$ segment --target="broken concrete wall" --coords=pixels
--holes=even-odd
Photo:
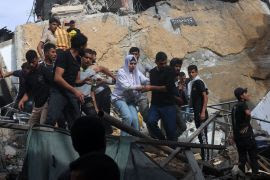
[[[233,99],[233,89],[238,86],[248,87],[251,93],[255,95],[254,100],[255,102],[266,93],[268,85],[266,84],[266,80],[259,80],[252,78],[255,73],[259,71],[258,66],[255,62],[254,56],[258,57],[263,52],[253,51],[257,46],[261,47],[260,42],[264,41],[269,29],[269,15],[264,11],[260,0],[244,0],[234,3],[213,0],[197,1],[183,1],[173,0],[166,2],[161,2],[157,3],[157,9],[160,14],[156,14],[156,9],[152,7],[145,11],[139,14],[123,16],[119,16],[111,13],[100,13],[76,18],[78,28],[89,38],[88,47],[96,50],[98,54],[97,57],[98,64],[108,67],[112,70],[116,70],[122,66],[124,57],[131,46],[138,46],[141,50],[142,61],[153,64],[155,54],[159,51],[163,51],[167,53],[169,58],[178,57],[185,59],[184,68],[192,63],[199,65],[201,75],[205,80],[208,85],[211,92],[209,97],[214,101]],[[24,59],[24,53],[29,49],[34,48],[35,50],[40,39],[42,30],[47,27],[47,23],[40,23],[36,24],[29,24],[18,27],[15,36],[22,39],[15,42],[18,47],[17,58],[19,60]],[[193,26],[187,25],[182,25],[178,28],[174,29],[171,24],[171,20],[180,17],[186,18],[191,17],[195,20],[197,25]],[[68,21],[74,18],[72,17],[64,19]],[[18,66],[23,62],[19,61]]]

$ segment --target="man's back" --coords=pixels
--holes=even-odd
[[[155,105],[159,105],[164,106],[169,105],[173,105],[175,104],[174,95],[174,91],[176,87],[174,82],[175,78],[175,72],[172,68],[168,67],[163,68],[165,69],[160,70],[156,67],[150,71],[150,84],[154,86],[166,86],[166,92],[154,91],[152,91],[152,99],[151,103]]]
[[[232,114],[232,122],[233,128],[234,138],[244,137],[248,137],[252,135],[253,133],[252,128],[250,124],[250,116],[247,116],[245,112],[245,111],[249,109],[245,101],[240,101],[233,107]],[[248,127],[248,130],[244,133],[240,133],[240,131],[244,129],[246,127]]]
[[[33,97],[35,103],[35,107],[42,107],[47,100],[49,95],[50,84],[52,80],[52,72],[51,72],[43,66],[41,64],[40,66],[26,77],[26,79],[25,84],[26,82],[25,88],[26,86],[26,91],[31,93]]]
[[[76,78],[78,73],[80,69],[80,58],[74,58],[71,53],[70,50],[65,50],[67,51],[62,51],[59,53],[58,54],[55,64],[55,68],[59,67],[63,69],[64,69],[63,77],[66,82],[73,86],[75,85]]]

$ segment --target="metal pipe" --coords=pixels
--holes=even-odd
[[[143,139],[139,139],[135,141],[136,143],[143,144],[159,145],[162,146],[172,146],[186,148],[198,148],[213,149],[222,150],[226,148],[225,146],[221,145],[202,144],[195,143],[183,142],[170,141],[164,140],[155,140]]]

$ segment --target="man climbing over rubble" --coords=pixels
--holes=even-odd
[[[26,62],[22,64],[21,69],[22,70],[17,70],[9,72],[3,73],[2,71],[2,78],[6,78],[10,76],[18,77],[19,79],[19,89],[16,97],[15,102],[14,108],[18,108],[18,104],[20,100],[21,100],[25,93],[25,77],[29,74],[31,70],[31,66]],[[28,112],[29,111],[31,112],[30,108],[28,105],[27,108],[24,108],[24,111]]]
[[[196,128],[199,128],[204,121],[208,118],[207,106],[208,100],[208,90],[205,84],[198,74],[198,69],[196,65],[191,65],[189,66],[188,67],[188,73],[190,78],[190,82],[188,84],[188,90],[189,104],[191,108],[192,106],[194,113],[194,119]],[[198,136],[199,142],[202,144],[207,144],[207,127],[205,127],[205,128]],[[204,148],[201,148],[201,156],[202,160],[208,160],[209,158],[209,152],[207,149],[207,156],[205,156],[205,153]]]
[[[92,56],[91,60],[91,64],[90,68],[94,71],[97,76],[101,77],[100,74],[104,74],[105,75],[109,78],[96,81],[96,86],[94,90],[97,105],[99,110],[101,110],[107,113],[108,114],[110,114],[111,104],[111,92],[112,94],[110,87],[107,85],[111,84],[115,84],[116,80],[116,79],[112,72],[107,68],[96,64],[96,58],[97,54],[96,51],[92,50],[91,55]],[[112,134],[112,129],[110,125],[109,124],[105,122],[105,127],[106,133]]]
[[[29,96],[32,96],[34,101],[34,107],[31,114],[29,121],[29,125],[32,126],[35,124],[43,124],[45,121],[47,114],[47,101],[49,96],[49,92],[52,80],[52,71],[49,67],[44,64],[39,64],[38,61],[38,57],[36,51],[32,50],[28,50],[26,54],[27,63],[31,66],[31,72],[26,76],[25,81],[25,86],[26,92],[21,100],[20,99],[19,105],[19,109],[23,109],[24,108],[24,104],[29,98]],[[48,54],[48,51],[52,51],[53,51],[51,56],[51,61],[56,58],[56,53],[55,48],[51,48],[47,51],[47,47],[46,50],[45,54]],[[48,59],[48,55],[46,55],[47,57]]]
[[[181,107],[183,105],[185,105],[185,100],[182,91],[179,90],[179,78],[181,68],[183,63],[182,59],[178,58],[173,58],[170,62],[170,67],[174,68],[176,74],[175,83],[175,84],[177,88],[175,88],[175,92],[176,108],[177,113],[176,116],[177,131],[176,132],[177,137],[179,137],[186,129],[187,128],[185,119],[182,118]],[[181,91],[181,96],[180,94]]]
[[[163,52],[157,52],[156,57],[155,63],[158,65],[150,71],[150,85],[143,86],[142,91],[152,91],[151,105],[148,113],[148,117],[147,126],[151,136],[158,139],[163,140],[167,139],[170,140],[177,140],[176,133],[176,112],[174,95],[174,91],[176,87],[175,84],[175,76],[176,78],[175,71],[171,67],[167,66],[167,55]],[[158,126],[158,122],[161,118],[163,120],[164,126],[166,133],[166,139]]]
[[[234,139],[238,152],[239,158],[239,162],[238,166],[240,170],[244,173],[245,173],[245,166],[247,162],[247,155],[248,153],[251,164],[250,162],[251,169],[252,167],[252,171],[253,175],[258,173],[257,151],[257,149],[254,135],[252,127],[250,123],[251,117],[251,113],[248,107],[247,102],[250,98],[248,93],[246,89],[239,87],[234,90],[234,94],[238,101],[238,103],[233,107],[232,112],[232,123]]]
[[[83,34],[79,34],[72,38],[71,43],[71,49],[61,52],[57,54],[57,58],[55,63],[54,78],[54,84],[50,92],[50,96],[48,110],[48,115],[45,123],[50,125],[55,126],[57,121],[61,118],[63,112],[68,123],[69,127],[74,123],[74,120],[80,117],[80,107],[79,103],[84,103],[84,95],[80,91],[75,88],[75,86],[79,86],[84,84],[91,79],[87,78],[83,80],[80,80],[80,65],[81,57],[85,48],[87,44],[87,38]],[[65,128],[64,122],[59,122],[58,125],[62,123],[61,128]]]
[[[80,74],[80,79],[82,80],[88,77],[91,77],[93,83],[89,84],[85,84],[82,86],[77,88],[85,95],[84,102],[81,108],[83,112],[87,115],[95,114],[100,110],[101,110],[109,114],[110,114],[110,106],[111,102],[110,99],[111,91],[107,83],[112,84],[112,81],[115,81],[115,78],[113,74],[106,68],[102,66],[98,66],[93,64],[93,53],[91,49],[85,49],[82,58]],[[104,122],[105,130],[106,130],[106,134],[110,134],[112,133],[112,129],[110,125],[108,123]],[[111,81],[108,79],[104,79],[97,73],[102,73],[110,77]],[[95,100],[98,99],[98,101]]]

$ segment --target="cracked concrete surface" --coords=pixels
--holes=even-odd
[[[85,35],[89,38],[88,47],[97,50],[98,64],[108,67],[112,70],[116,70],[123,65],[124,58],[131,46],[138,46],[141,50],[142,60],[148,63],[152,63],[156,53],[159,51],[163,51],[167,53],[169,58],[178,57],[185,59],[185,68],[188,64],[197,63],[200,67],[202,75],[206,80],[213,93],[209,96],[217,97],[221,100],[233,99],[232,89],[238,86],[252,87],[250,88],[258,97],[264,95],[269,86],[263,81],[257,79],[265,79],[268,74],[259,75],[259,69],[265,62],[264,53],[260,49],[267,47],[265,52],[270,49],[270,44],[261,42],[270,39],[267,34],[269,27],[269,16],[262,7],[260,0],[242,0],[236,3],[232,3],[213,0],[188,1],[170,0],[170,1],[157,3],[157,8],[160,14],[161,19],[156,18],[156,12],[154,6],[139,14],[123,16],[119,16],[111,13],[102,13],[90,15],[76,19],[77,25]],[[41,23],[37,24],[29,24],[18,27],[19,31],[14,35],[23,37],[23,41],[16,41],[17,47],[21,47],[17,52],[18,66],[22,63],[23,55],[27,50],[31,48],[35,49],[41,36],[42,29],[46,27],[47,23]],[[199,26],[182,26],[174,32],[167,20],[179,17],[188,17],[190,16],[194,18]],[[261,57],[260,62],[257,57]],[[266,57],[268,61],[268,54]]]

